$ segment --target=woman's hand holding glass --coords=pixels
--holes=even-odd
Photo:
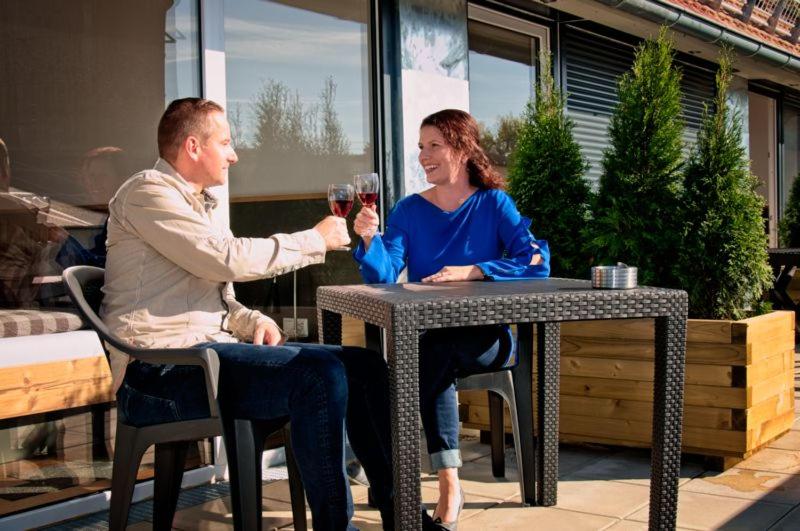
[[[361,237],[364,242],[365,249],[368,249],[372,239],[378,231],[380,220],[379,216],[374,205],[363,206],[357,215],[354,221],[354,232]]]

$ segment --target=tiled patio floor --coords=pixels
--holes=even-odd
[[[459,527],[460,531],[505,530],[605,530],[622,531],[647,529],[649,486],[649,455],[647,451],[593,446],[560,446],[558,501],[556,508],[521,507],[513,451],[507,451],[507,476],[503,481],[492,478],[488,445],[482,445],[474,435],[467,434],[462,441],[462,451],[465,462],[461,475],[466,501]],[[697,460],[685,456],[681,474],[678,519],[678,529],[775,530],[800,529],[800,422],[798,418],[792,430],[749,459],[723,473],[709,471]],[[233,530],[228,486],[224,483],[191,489],[182,493],[173,528],[180,530]],[[287,482],[283,480],[264,483],[264,529],[293,529]],[[368,508],[366,487],[353,485],[352,490],[356,509],[354,524],[364,531],[381,529],[378,511]],[[130,530],[150,530],[151,501],[135,504],[132,510]],[[54,529],[107,529],[106,512],[62,524]],[[437,498],[435,476],[422,475],[422,499],[432,508]],[[800,387],[796,387],[796,411],[800,414]]]
[[[499,480],[492,478],[488,446],[479,443],[475,437],[468,437],[462,442],[466,461],[461,474],[467,498],[459,529],[469,531],[494,529],[511,530],[647,530],[649,480],[649,455],[644,451],[562,445],[560,455],[560,479],[558,489],[558,506],[551,508],[521,508],[513,453],[507,452],[507,479]],[[750,459],[723,473],[710,472],[704,469],[700,461],[686,460],[681,472],[678,523],[679,529],[706,529],[779,530],[800,529],[800,419],[793,430]],[[233,528],[227,484],[188,490],[174,519],[174,528],[180,530],[227,530]],[[264,485],[264,529],[293,529],[287,481],[273,481]],[[381,530],[379,514],[367,506],[365,486],[352,485],[356,509],[354,524],[362,530]],[[103,513],[62,525],[58,529],[106,529]],[[139,521],[128,528],[136,531],[151,529],[150,518],[151,504],[144,502],[134,509]],[[437,497],[435,478],[425,474],[422,479],[423,501],[433,506]]]

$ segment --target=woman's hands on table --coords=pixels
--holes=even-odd
[[[480,280],[485,277],[484,272],[478,267],[473,265],[471,266],[446,266],[436,273],[422,279],[422,282],[444,282],[465,281]]]

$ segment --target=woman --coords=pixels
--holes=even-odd
[[[369,283],[395,283],[401,270],[406,267],[409,281],[438,282],[481,280],[507,280],[549,276],[549,251],[546,242],[535,240],[529,229],[530,221],[519,214],[512,199],[502,191],[504,182],[480,147],[478,125],[468,113],[457,110],[444,110],[424,118],[420,129],[419,160],[431,188],[400,200],[390,216],[385,234],[378,234],[379,217],[373,208],[362,208],[355,220],[354,230],[362,239],[354,254],[364,280]],[[456,471],[462,464],[458,443],[459,428],[455,382],[457,377],[500,369],[515,361],[513,339],[507,326],[485,326],[427,331],[420,338],[420,395],[422,416],[432,467],[438,473],[440,497],[432,518],[444,529],[455,529],[464,499]]]

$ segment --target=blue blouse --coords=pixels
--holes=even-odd
[[[548,277],[550,272],[548,243],[544,240],[536,240],[529,230],[530,220],[520,215],[513,200],[504,191],[478,189],[454,212],[445,212],[418,194],[411,195],[398,202],[389,217],[385,234],[374,236],[367,251],[361,241],[353,254],[366,283],[394,283],[404,267],[408,268],[408,280],[415,283],[447,266],[477,265],[488,279],[496,281]],[[534,255],[541,255],[543,262],[538,265],[530,265]]]

